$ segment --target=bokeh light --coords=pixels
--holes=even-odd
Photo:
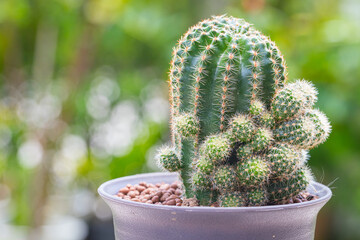
[[[0,239],[16,240],[21,239],[72,239],[77,240],[114,239],[110,211],[95,191],[100,184],[110,179],[143,172],[159,171],[154,158],[155,150],[169,140],[169,112],[167,76],[173,46],[188,27],[211,15],[226,14],[246,19],[276,42],[287,60],[290,81],[303,78],[312,81],[319,90],[319,100],[317,106],[331,119],[333,131],[328,141],[310,152],[310,164],[319,182],[332,185],[334,196],[321,212],[318,218],[316,240],[335,239],[349,240],[360,239],[360,147],[360,10],[360,2],[356,0],[287,0],[236,0],[212,1],[110,0],[56,0],[52,1],[0,0]]]

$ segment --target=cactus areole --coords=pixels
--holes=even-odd
[[[185,33],[173,50],[169,77],[171,112],[171,143],[158,151],[158,162],[163,168],[172,172],[179,172],[185,188],[187,198],[195,197],[201,205],[206,206],[218,201],[221,207],[258,206],[287,200],[305,190],[312,178],[311,170],[307,167],[308,151],[326,140],[331,130],[329,122],[325,115],[313,107],[317,99],[317,89],[309,82],[300,79],[287,84],[287,70],[285,60],[275,43],[241,19],[224,16],[215,16],[192,27]]]

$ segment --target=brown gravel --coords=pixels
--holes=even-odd
[[[288,200],[285,200],[280,203],[281,204],[287,204],[300,203],[309,201],[314,200],[319,198],[318,196],[310,193],[306,191],[305,191],[303,192],[302,192],[296,196]]]
[[[161,183],[155,184],[140,182],[139,184],[133,185],[128,184],[125,188],[120,189],[116,196],[117,196],[123,199],[139,202],[151,204],[163,205],[182,206],[182,191],[180,182],[175,182],[171,184]]]
[[[183,200],[183,205],[181,206],[186,206],[190,207],[199,206],[199,204],[197,200],[195,199],[197,198],[186,198],[184,199]]]
[[[164,183],[160,183],[154,184],[143,182],[138,183],[140,184],[132,185],[128,184],[127,186],[119,190],[119,192],[115,195],[123,199],[138,202],[161,205],[182,206],[199,206],[197,200],[193,198],[183,198],[182,195],[183,192],[181,186],[182,186],[180,182],[175,182],[171,184]],[[319,197],[308,192],[303,192],[298,195],[288,200],[284,201],[278,204],[291,204],[305,202],[317,199]],[[211,207],[217,207],[219,206],[216,202]]]

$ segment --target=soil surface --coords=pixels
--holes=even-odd
[[[183,206],[199,206],[197,201],[193,198],[183,198],[182,195],[183,193],[180,182],[175,182],[171,184],[164,183],[160,183],[154,184],[143,182],[138,183],[140,184],[132,185],[128,184],[127,186],[119,190],[116,196],[122,199],[150,204],[162,205]],[[294,204],[314,200],[319,197],[306,191],[305,191],[294,197],[278,204]],[[219,207],[218,203],[214,203],[211,207]]]

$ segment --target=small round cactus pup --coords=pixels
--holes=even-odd
[[[240,114],[236,116],[230,121],[230,128],[228,133],[231,140],[231,141],[236,142],[249,142],[251,139],[255,131],[255,126],[250,117],[246,115]]]
[[[274,130],[274,136],[275,140],[282,142],[287,143],[300,148],[307,148],[309,144],[309,140],[312,139],[313,133],[316,129],[316,126],[313,121],[303,115],[301,115],[296,118],[283,122],[277,126]]]
[[[226,161],[226,158],[230,155],[231,147],[230,149],[229,139],[223,135],[218,134],[220,135],[214,135],[210,136],[205,140],[200,149],[200,153],[202,158],[207,158],[214,162],[216,164],[222,163]]]
[[[222,192],[234,190],[238,185],[238,182],[237,175],[233,167],[231,166],[223,165],[225,166],[220,166],[216,171],[214,175],[214,183],[217,189]]]
[[[326,140],[329,135],[331,128],[328,120],[325,115],[321,112],[317,110],[313,109],[307,109],[304,114],[301,115],[296,118],[283,122],[274,130],[274,138],[279,141],[288,143],[303,149],[311,149],[315,147]]]
[[[199,122],[197,118],[192,115],[187,113],[184,113],[180,115],[176,117],[175,117],[173,121],[175,130],[179,133],[182,137],[187,138],[195,136],[198,133],[199,129]]]
[[[195,172],[192,177],[192,182],[194,189],[198,190],[211,189],[213,184],[212,183],[210,176],[206,174],[205,173],[198,170],[198,171]]]
[[[264,158],[263,158],[259,156],[253,156],[246,161],[242,161],[238,162],[237,168],[237,172],[240,185],[247,187],[253,187],[258,186],[264,184],[267,180],[270,173],[270,170],[268,165]]]
[[[271,113],[267,111],[265,111],[258,119],[259,125],[263,127],[268,129],[272,129],[273,128],[275,124],[275,120]]]
[[[287,85],[292,85],[294,89],[296,89],[300,92],[303,97],[304,101],[304,108],[312,108],[317,101],[317,96],[318,92],[317,90],[311,82],[304,80],[297,80],[293,83],[291,83]]]
[[[285,144],[277,144],[269,148],[265,155],[268,162],[269,162],[271,171],[271,176],[274,178],[283,178],[288,176],[301,166],[303,155],[302,157],[302,152],[289,145]]]
[[[259,151],[263,150],[270,145],[270,144],[273,140],[273,136],[272,132],[268,129],[264,128],[258,128],[256,131],[254,136],[250,144],[254,151]]]
[[[309,109],[304,113],[305,117],[309,118],[313,122],[315,126],[315,130],[311,139],[309,139],[307,148],[311,149],[326,141],[331,131],[331,127],[328,119],[323,112],[320,111],[316,109]]]
[[[263,187],[257,187],[253,188],[247,189],[247,196],[248,206],[261,206],[266,205],[267,201],[267,193],[265,188]]]
[[[259,116],[265,111],[265,107],[263,103],[259,100],[254,100],[250,103],[249,112],[250,114],[254,116]]]
[[[273,114],[276,120],[285,120],[290,118],[301,112],[306,109],[313,107],[317,100],[317,91],[313,85],[313,84],[304,80],[297,80],[296,82],[287,84],[284,88],[277,92],[272,103],[271,108]]]
[[[176,152],[174,148],[167,146],[163,146],[165,147],[160,148],[156,157],[157,161],[159,166],[165,170],[172,172],[173,172],[177,171],[181,169],[181,161]]]
[[[280,120],[279,121],[288,119],[296,115],[300,110],[304,108],[306,101],[301,93],[302,92],[298,89],[294,87],[294,84],[289,84],[284,87],[284,88],[279,91],[278,91],[273,100],[271,107],[272,113],[276,120]]]
[[[305,190],[310,183],[313,179],[313,176],[309,168],[304,166],[295,171],[295,172],[286,178],[280,179],[270,179],[269,183],[267,187],[269,195],[269,200],[272,202],[280,202],[284,200],[287,200]]]
[[[308,161],[310,157],[309,152],[309,150],[303,150],[305,149],[301,150],[300,151],[300,156],[298,157],[299,163],[297,163],[301,166],[305,165]]]
[[[198,171],[199,171],[207,175],[211,175],[211,174],[214,170],[215,166],[213,162],[208,158],[200,158],[197,162],[196,167],[197,165]]]
[[[235,192],[227,192],[220,195],[219,196],[218,200],[220,207],[239,207],[246,206],[246,202],[244,197],[242,193],[238,191],[233,191]]]
[[[241,145],[237,150],[237,156],[240,161],[245,159],[245,160],[249,158],[253,153],[253,149],[251,145],[249,144],[244,144],[246,145]]]

